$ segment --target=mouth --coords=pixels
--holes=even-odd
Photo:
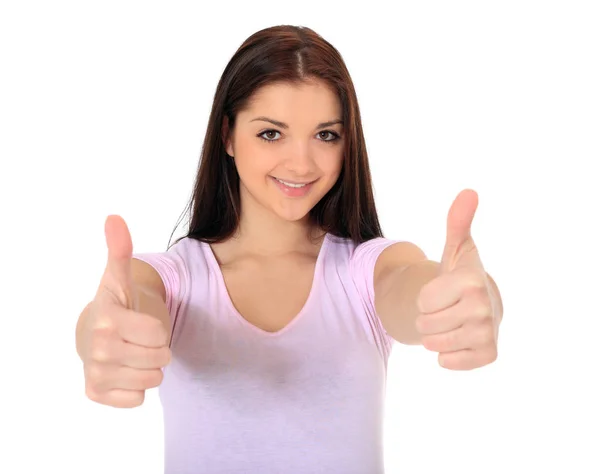
[[[307,185],[312,184],[317,181],[315,180],[306,182],[302,182],[290,180],[286,180],[282,179],[272,176],[269,176],[280,183],[289,187],[295,187],[300,188]]]
[[[313,185],[318,179],[308,182],[299,182],[283,180],[272,176],[270,176],[273,181],[280,190],[288,197],[300,197],[305,196],[309,192]]]

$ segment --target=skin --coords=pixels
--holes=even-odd
[[[229,131],[225,123],[227,153],[234,159],[240,177],[241,213],[240,227],[234,238],[222,243],[213,245],[213,251],[224,260],[230,260],[249,255],[259,258],[271,259],[299,255],[317,255],[319,246],[309,237],[317,235],[319,229],[310,229],[307,214],[334,185],[341,171],[343,160],[343,125],[337,124],[317,129],[318,124],[342,118],[341,104],[336,94],[324,83],[312,81],[300,86],[285,84],[272,84],[264,87],[255,93],[249,109],[238,113],[235,129]],[[281,191],[271,177],[298,182],[316,181],[306,196],[290,198]],[[287,129],[265,121],[252,121],[261,115],[290,125]],[[334,141],[335,135],[327,131],[337,134],[341,138]]]

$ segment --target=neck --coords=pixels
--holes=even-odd
[[[310,224],[308,216],[296,221],[287,221],[255,203],[246,206],[242,206],[240,225],[234,237],[235,245],[241,252],[254,254],[266,257],[276,257],[295,252],[312,252],[323,234],[318,229],[314,229]]]

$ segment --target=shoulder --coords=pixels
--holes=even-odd
[[[378,237],[359,243],[354,242],[350,239],[332,236],[330,236],[334,253],[338,254],[341,257],[348,260],[351,267],[361,268],[374,272],[375,276],[385,273],[389,270],[401,266],[406,266],[419,261],[427,259],[425,252],[416,244],[408,241],[391,239],[383,237]]]
[[[329,235],[329,239],[332,243],[333,250],[339,253],[345,254],[350,260],[373,259],[377,259],[381,256],[381,261],[385,263],[390,263],[393,261],[400,261],[422,253],[418,246],[412,243],[407,241],[391,239],[383,237],[378,237],[362,242],[355,242],[348,238],[337,237]]]
[[[165,255],[169,256],[180,261],[181,264],[189,268],[193,267],[198,263],[206,264],[209,256],[208,253],[211,252],[209,245],[197,239],[189,237],[182,237],[169,247]]]
[[[166,251],[160,252],[137,252],[133,254],[133,258],[142,262],[135,264],[143,271],[149,271],[149,265],[158,273],[164,282],[174,285],[178,285],[185,280],[189,280],[191,274],[196,272],[198,268],[206,267],[206,257],[202,242],[196,240],[188,237],[185,237],[178,240],[169,247]]]

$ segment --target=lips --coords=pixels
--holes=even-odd
[[[283,192],[285,196],[290,197],[301,197],[306,195],[312,188],[313,184],[316,180],[305,184],[304,186],[298,187],[293,187],[287,186],[272,176],[273,183],[277,186],[279,190]],[[302,182],[297,184],[303,184]]]
[[[308,182],[299,182],[291,180],[284,179],[271,176],[277,180],[283,181],[287,183],[298,185],[311,184],[315,182],[317,180],[315,180]]]

